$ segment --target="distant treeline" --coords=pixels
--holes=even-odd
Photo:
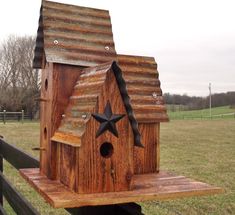
[[[191,110],[208,108],[209,106],[209,96],[205,97],[189,96],[185,94],[183,95],[174,94],[166,93],[165,92],[164,96],[166,104],[175,105],[182,105],[184,108],[185,109]],[[235,92],[228,92],[226,93],[220,93],[212,94],[211,98],[212,100],[212,107],[227,106],[227,105],[231,106],[235,106]]]

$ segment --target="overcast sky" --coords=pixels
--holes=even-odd
[[[212,93],[220,92],[235,91],[235,0],[147,0],[143,1],[123,0],[57,0],[57,2],[76,4],[76,5],[106,9],[110,11],[116,51],[121,54],[127,54],[149,56],[155,57],[158,65],[163,92],[203,96],[208,95],[208,86],[211,81],[212,85]],[[38,24],[39,12],[41,0],[6,0],[0,2],[0,43],[10,34],[23,35],[36,35]]]

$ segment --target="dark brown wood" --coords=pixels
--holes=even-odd
[[[47,177],[40,174],[39,169],[25,169],[20,171],[21,175],[44,197],[46,201],[56,208],[60,208],[88,206],[105,205],[125,203],[135,201],[160,200],[172,199],[186,197],[206,195],[217,194],[223,192],[221,188],[212,186],[205,183],[193,180],[182,176],[178,176],[161,170],[159,173],[151,174],[135,175],[133,178],[133,190],[128,191],[114,192],[83,194],[78,194],[72,191],[67,187],[62,185],[60,182],[53,180],[49,180]]]
[[[31,204],[16,190],[5,177],[0,171],[0,180],[4,188],[3,191],[4,196],[7,200],[8,202],[17,214],[21,214],[34,215],[38,214],[39,215],[35,208],[33,208]]]
[[[2,181],[0,181],[0,206],[3,205],[3,192]],[[0,153],[0,171],[2,174],[3,170],[3,157]],[[1,154],[1,150],[0,152]]]
[[[23,151],[14,146],[7,143],[4,140],[0,139],[0,155],[2,155],[5,160],[6,160],[13,166],[17,169],[26,168],[34,168],[39,166],[39,161]]]

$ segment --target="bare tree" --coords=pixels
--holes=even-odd
[[[29,114],[33,115],[37,108],[35,102],[35,97],[37,97],[39,93],[39,71],[32,68],[33,53],[35,41],[35,37],[24,37],[10,36],[6,41],[1,44],[0,49],[0,106],[5,109],[17,111],[18,110],[25,109]]]

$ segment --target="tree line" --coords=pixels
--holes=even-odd
[[[0,46],[0,111],[6,110],[9,111],[19,111],[24,110],[26,114],[30,115],[32,119],[39,109],[39,105],[36,101],[40,93],[40,77],[39,70],[32,69],[32,62],[34,54],[35,37],[29,36],[22,37],[14,36],[9,36]],[[186,109],[192,110],[193,109],[201,109],[209,107],[209,97],[200,97],[184,95],[165,93],[164,96],[166,104],[179,105]],[[229,105],[235,105],[235,92],[229,92],[225,93],[212,94],[212,107],[215,107]]]
[[[166,93],[165,92],[164,96],[166,104],[177,105],[181,105],[183,110],[193,110],[200,109],[209,108],[209,96],[205,97],[189,96],[185,94],[183,95],[174,94]],[[235,91],[231,91],[233,92],[220,93],[216,93],[211,95],[212,107],[227,106],[227,105],[235,107]]]
[[[25,110],[25,113],[33,117],[38,110],[38,103],[34,100],[39,97],[40,83],[40,77],[39,70],[32,69],[32,61],[34,53],[35,37],[28,37],[9,36],[0,46],[0,111],[6,110],[9,111],[18,111]]]

